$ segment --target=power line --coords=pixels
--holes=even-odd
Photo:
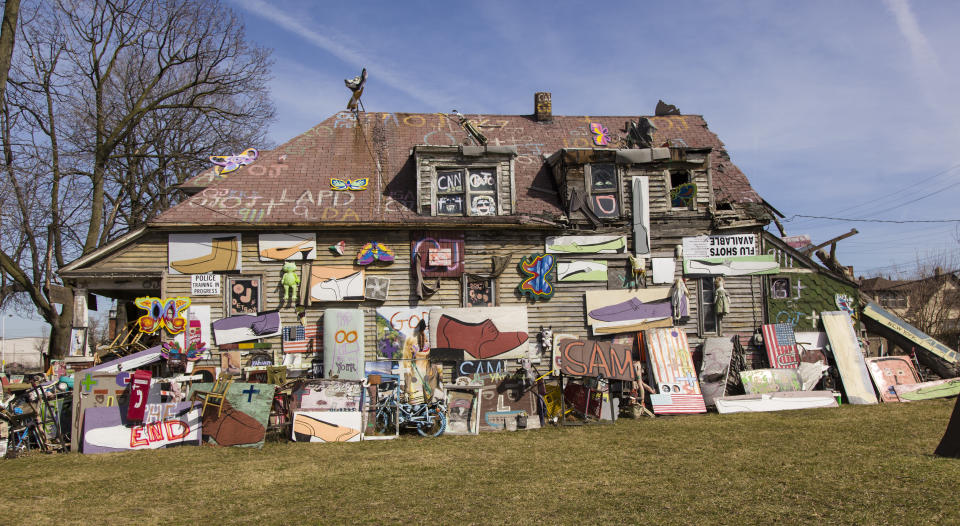
[[[895,223],[899,224],[920,223],[960,223],[960,219],[925,220],[895,220],[873,219],[841,218],[836,217],[796,214],[782,221],[789,222],[796,218],[806,218],[839,221],[877,223]]]

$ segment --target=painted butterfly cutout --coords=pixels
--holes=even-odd
[[[530,255],[519,262],[519,269],[521,273],[525,278],[518,287],[520,293],[528,295],[533,299],[549,299],[554,294],[554,287],[552,283],[553,275],[556,264],[556,260],[554,256],[548,254]]]
[[[357,255],[357,265],[368,265],[377,260],[390,263],[394,261],[394,254],[392,250],[380,243],[376,242],[369,242],[363,246]]]
[[[210,161],[216,165],[215,172],[221,176],[230,173],[238,169],[242,166],[248,165],[254,162],[259,157],[259,152],[254,148],[249,148],[238,155],[226,156],[213,156],[209,157]]]
[[[599,123],[590,123],[590,130],[592,134],[594,134],[593,140],[595,145],[606,145],[610,142],[609,132],[608,128]]]
[[[170,334],[177,334],[185,330],[187,321],[183,314],[190,304],[190,299],[185,297],[174,297],[164,301],[155,297],[141,297],[135,299],[134,303],[138,307],[149,312],[137,320],[141,332],[148,333],[154,333],[164,326]]]
[[[346,190],[354,191],[365,190],[367,187],[369,180],[368,178],[352,179],[345,179],[331,178],[330,182],[333,190],[345,191]]]

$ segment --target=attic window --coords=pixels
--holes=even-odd
[[[695,201],[697,190],[695,183],[693,183],[690,172],[685,170],[669,171],[670,189],[670,195],[671,207],[675,209],[692,209]]]
[[[620,217],[620,200],[619,195],[620,183],[615,163],[594,163],[587,165],[587,171],[591,209],[600,219],[616,219]]]
[[[438,169],[436,175],[435,189],[436,201],[436,214],[446,216],[489,216],[498,215],[496,188],[496,168],[472,168],[450,170]]]

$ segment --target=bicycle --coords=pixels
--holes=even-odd
[[[420,435],[436,437],[444,433],[447,423],[447,409],[445,400],[416,404],[407,403],[401,400],[401,391],[398,385],[390,395],[377,402],[375,432],[384,434],[388,433],[400,426],[415,426]]]

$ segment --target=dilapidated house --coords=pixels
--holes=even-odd
[[[694,345],[707,336],[743,336],[744,344],[765,319],[764,302],[768,289],[762,275],[778,271],[776,257],[762,253],[760,235],[770,211],[701,116],[675,113],[651,116],[553,116],[550,93],[536,93],[532,115],[458,115],[342,111],[271,151],[247,153],[230,167],[217,166],[182,185],[191,195],[144,226],[65,266],[59,275],[78,290],[120,299],[131,322],[146,313],[129,303],[140,296],[159,299],[152,316],[159,324],[166,311],[180,309],[169,298],[189,298],[188,328],[202,325],[214,365],[224,350],[241,351],[241,363],[229,365],[254,371],[261,362],[286,363],[292,374],[319,362],[327,342],[360,345],[359,364],[323,364],[325,375],[348,377],[369,362],[398,356],[386,333],[410,331],[420,318],[393,319],[385,330],[376,320],[410,310],[446,309],[463,330],[482,340],[497,330],[496,344],[464,358],[547,358],[553,343],[538,341],[541,329],[577,337],[630,336],[645,327],[680,326]],[[276,318],[239,328],[217,320],[267,312]],[[433,348],[455,347],[442,333],[454,326],[429,321]],[[504,319],[473,318],[456,309],[499,308]],[[667,305],[638,314],[637,304]],[[529,343],[521,353],[513,352],[522,339]],[[512,344],[500,341],[509,332]]]

